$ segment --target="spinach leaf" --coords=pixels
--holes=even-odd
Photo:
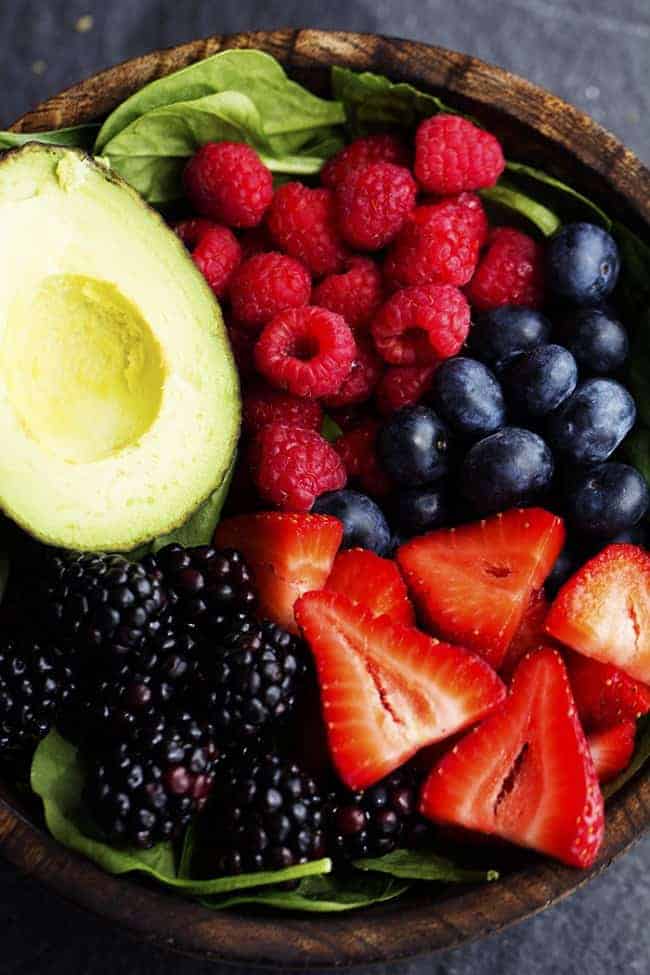
[[[0,133],[0,151],[24,145],[30,142],[36,142],[87,149],[92,148],[99,125],[90,123],[82,125],[50,131],[35,133],[18,133],[6,131]]]
[[[498,879],[499,873],[493,870],[470,870],[460,867],[450,860],[430,851],[415,851],[398,849],[381,857],[358,860],[354,865],[361,870],[384,873],[399,878],[423,881],[437,881],[449,883],[472,883],[489,882]]]
[[[323,437],[331,443],[335,442],[343,435],[343,431],[339,425],[332,417],[325,413],[320,432]]]
[[[581,215],[583,219],[595,219],[607,229],[611,229],[611,220],[599,206],[567,184],[541,170],[519,162],[507,161],[506,167],[510,178],[515,173],[515,180],[519,175],[523,187],[536,187],[538,193],[543,186],[546,190],[546,198],[544,202],[551,201],[553,206],[560,211],[563,222],[577,218],[576,210],[583,211]]]
[[[325,876],[314,876],[303,879],[295,890],[275,890],[253,891],[221,899],[212,899],[204,902],[206,906],[219,910],[236,906],[255,904],[283,910],[317,913],[332,913],[362,908],[396,898],[409,889],[410,884],[386,876],[353,874],[345,877]]]
[[[650,715],[647,714],[638,719],[634,753],[630,765],[615,779],[606,785],[602,792],[607,800],[620,790],[646,763],[650,758]]]
[[[480,191],[480,195],[489,202],[524,216],[530,221],[546,236],[551,236],[561,225],[561,221],[556,214],[506,181],[501,180],[496,186]]]
[[[623,446],[623,450],[629,462],[639,470],[650,484],[650,428],[638,425],[635,431],[626,440]]]

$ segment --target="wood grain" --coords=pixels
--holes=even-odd
[[[640,774],[609,806],[606,840],[595,868],[583,873],[531,856],[523,866],[489,888],[447,888],[440,896],[423,888],[394,903],[344,915],[306,916],[249,912],[218,913],[135,880],[109,876],[91,863],[58,845],[43,829],[34,810],[8,786],[0,784],[0,848],[10,861],[74,902],[117,923],[140,938],[205,959],[290,968],[341,966],[391,961],[443,949],[490,934],[565,897],[602,870],[640,838],[650,824],[650,777]],[[427,45],[375,36],[310,30],[282,31],[212,37],[141,57],[101,73],[43,103],[15,123],[16,131],[33,132],[102,118],[121,101],[148,82],[225,48],[262,48],[277,57],[297,79],[322,93],[327,92],[329,67],[334,63],[361,70],[374,70],[428,89],[483,120],[502,140],[509,156],[537,165],[580,187],[647,237],[650,233],[650,173],[640,161],[597,123],[550,93],[495,67],[464,55]]]

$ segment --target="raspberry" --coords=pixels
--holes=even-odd
[[[375,398],[378,410],[383,415],[388,415],[402,408],[415,405],[421,401],[431,388],[432,378],[435,371],[435,366],[395,366],[387,369],[377,385],[375,392]]]
[[[222,298],[225,294],[232,276],[242,260],[241,247],[233,233],[227,228],[203,218],[193,218],[179,222],[174,228],[176,233],[191,252],[193,260],[218,298]]]
[[[501,227],[493,230],[489,237],[487,249],[483,255],[475,274],[467,290],[471,303],[480,310],[486,310],[505,305],[516,305],[534,308],[540,307],[543,301],[544,269],[543,248],[534,239],[513,228]]]
[[[251,446],[249,460],[254,481],[262,498],[285,511],[305,512],[310,510],[317,497],[326,492],[344,488],[346,481],[345,467],[333,447],[318,433],[292,425],[276,422],[268,425],[262,429]]]
[[[265,224],[242,231],[239,235],[239,241],[242,249],[243,259],[247,259],[257,254],[268,252],[274,250],[274,247]]]
[[[349,327],[341,317],[324,309],[308,306],[300,309],[290,309],[279,314],[264,329],[255,348],[255,361],[258,371],[274,386],[302,397],[319,398],[337,393],[350,372],[356,355],[355,340]]]
[[[260,223],[273,197],[272,173],[261,161],[255,150],[246,144],[225,141],[203,145],[186,165],[183,176],[186,194],[194,209],[201,215],[234,227],[253,227]]]
[[[332,275],[322,280],[312,291],[312,303],[341,315],[352,329],[357,332],[367,329],[372,319],[383,301],[383,286],[381,274],[376,264],[370,258],[354,257],[347,262],[347,270],[340,274]]]
[[[415,139],[415,176],[424,189],[442,195],[494,186],[506,165],[499,141],[491,134],[459,116],[438,115],[424,121],[419,125]]]
[[[369,341],[356,339],[356,355],[350,372],[337,393],[324,399],[324,406],[336,409],[359,404],[367,401],[371,397],[375,387],[383,371],[383,364]]]
[[[231,279],[229,293],[233,314],[243,326],[260,327],[285,309],[308,305],[311,291],[311,277],[304,265],[292,258],[276,252],[257,254],[243,262]]]
[[[385,262],[384,271],[389,284],[395,287],[431,284],[451,284],[462,286],[471,279],[477,264],[480,248],[485,240],[487,223],[480,199],[466,194],[433,204],[417,207],[412,213],[395,239]]]
[[[417,187],[409,169],[384,162],[376,162],[362,168],[353,169],[337,187],[336,196],[339,224],[344,239],[353,247],[363,250],[377,250],[386,246],[399,231],[408,215],[416,206]]]
[[[191,250],[196,245],[203,234],[206,231],[217,226],[214,222],[200,217],[195,217],[182,220],[173,225],[173,229],[187,248]]]
[[[337,227],[334,194],[328,189],[311,189],[297,182],[291,182],[282,186],[276,191],[268,216],[268,226],[275,243],[289,255],[301,261],[316,275],[328,275],[342,270],[347,256],[346,248],[340,239]]]
[[[450,285],[429,285],[422,287],[407,288],[397,292],[385,303],[373,322],[372,332],[376,348],[386,362],[397,365],[429,365],[458,353],[466,338],[470,327],[470,308],[462,292]]]
[[[254,436],[265,426],[273,422],[280,422],[320,432],[323,419],[323,411],[316,401],[293,396],[275,389],[262,382],[258,382],[247,389],[243,397],[243,431]]]
[[[410,166],[410,152],[404,142],[399,138],[391,134],[375,134],[357,139],[340,151],[327,162],[321,172],[321,181],[324,186],[334,189],[355,169],[360,168],[375,162],[385,162],[392,163],[402,166]]]
[[[381,424],[376,418],[369,418],[344,434],[334,443],[334,448],[342,459],[349,480],[355,481],[364,492],[374,497],[383,497],[392,492],[393,484],[379,463],[376,450],[376,441]]]
[[[255,371],[254,358],[254,351],[256,339],[256,335],[247,329],[242,327],[237,323],[232,321],[227,323],[227,329],[230,342],[235,361],[240,378],[247,378],[253,375]]]

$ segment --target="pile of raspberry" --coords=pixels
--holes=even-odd
[[[412,144],[391,133],[358,138],[326,163],[316,187],[293,181],[274,188],[272,175],[251,146],[229,141],[204,145],[185,167],[184,182],[187,198],[197,216],[180,222],[175,228],[222,305],[243,387],[245,443],[234,497],[248,509],[260,505],[307,512],[320,494],[353,484],[379,498],[392,488],[374,453],[379,419],[426,396],[437,364],[460,351],[469,331],[472,309],[484,310],[503,305],[539,306],[542,301],[542,252],[536,241],[512,227],[490,228],[477,190],[495,185],[504,168],[503,152],[494,136],[461,117],[441,114],[420,123]],[[344,434],[333,444],[321,434],[325,413],[336,422]]]

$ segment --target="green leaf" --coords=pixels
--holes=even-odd
[[[438,881],[448,883],[472,883],[489,882],[498,879],[499,873],[493,870],[469,870],[461,867],[446,858],[430,851],[396,850],[379,858],[368,858],[356,861],[354,865],[361,870],[384,873],[398,878],[425,881]]]
[[[410,884],[398,881],[394,878],[370,874],[366,876],[354,874],[346,877],[316,876],[303,879],[295,890],[276,890],[254,891],[218,900],[211,900],[204,902],[206,906],[216,910],[245,905],[256,904],[283,910],[317,913],[339,912],[362,908],[396,898],[409,889]]]
[[[645,715],[638,719],[634,753],[630,765],[615,779],[605,786],[603,793],[606,799],[610,798],[632,779],[642,768],[650,758],[650,715]]]
[[[480,191],[480,195],[485,199],[499,206],[515,212],[527,218],[546,236],[550,236],[558,230],[561,225],[561,219],[549,209],[528,196],[506,181],[501,180],[496,186]]]
[[[594,202],[567,184],[537,168],[516,161],[508,161],[506,165],[509,176],[520,177],[523,189],[531,186],[537,186],[538,193],[541,187],[545,188],[546,194],[545,203],[550,201],[554,209],[558,210],[563,222],[574,219],[580,214],[586,220],[595,218],[607,229],[611,229],[611,221],[608,215]]]
[[[335,422],[332,417],[325,413],[321,428],[321,435],[331,443],[335,442],[343,435],[343,431],[337,422]]]
[[[10,149],[24,145],[30,142],[36,142],[88,149],[92,148],[99,126],[95,124],[85,124],[77,126],[36,133],[26,133],[0,132],[0,150]]]
[[[638,426],[631,436],[627,438],[624,444],[623,450],[629,461],[633,465],[639,470],[650,484],[650,428]]]

